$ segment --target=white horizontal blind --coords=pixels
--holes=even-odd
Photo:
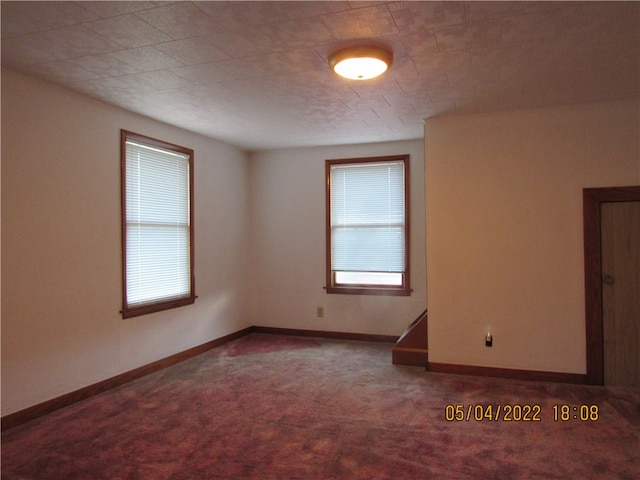
[[[126,140],[126,301],[129,308],[154,302],[187,297],[191,294],[190,271],[190,228],[189,155],[146,145],[132,140]]]
[[[368,279],[365,283],[382,284],[401,284],[401,275],[347,275],[346,272],[401,273],[405,271],[405,196],[404,161],[387,161],[373,163],[333,164],[330,171],[331,199],[331,270],[349,283],[362,283],[362,279]]]

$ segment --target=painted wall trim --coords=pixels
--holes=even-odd
[[[398,336],[370,334],[353,333],[347,332],[323,331],[273,327],[255,326],[251,328],[253,332],[260,333],[283,335],[311,337],[326,338],[346,340],[363,341],[385,343],[394,343],[398,340]]]
[[[296,329],[259,326],[251,326],[176,354],[57,397],[2,417],[1,426],[2,431],[15,427],[101,393],[194,357],[214,348],[252,333],[298,336],[387,343],[393,344],[398,340],[396,336]],[[580,374],[522,370],[428,362],[427,370],[433,372],[493,377],[561,383],[587,384],[587,376]]]
[[[253,332],[270,334],[304,336],[350,340],[394,343],[398,337],[366,334],[289,329],[269,327],[252,326],[200,345],[104,380],[2,417],[1,426],[2,431],[15,427],[106,391],[184,361],[229,342],[247,335]]]
[[[560,383],[581,384],[587,384],[587,375],[570,373],[527,370],[465,365],[428,362],[427,371],[443,373],[491,377],[521,380]]]
[[[249,327],[205,343],[151,363],[68,393],[2,417],[1,426],[2,431],[15,427],[55,411],[109,390],[194,357],[219,346],[249,334],[253,330]]]

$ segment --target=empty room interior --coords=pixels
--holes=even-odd
[[[576,2],[152,1],[1,2],[1,340],[2,477],[19,479],[91,478],[640,478],[640,160],[640,2]],[[141,273],[158,244],[144,235],[165,221],[133,220],[144,217],[144,166],[162,156],[181,176],[184,188],[172,261]],[[367,60],[382,68],[375,75],[341,70],[345,63],[363,64]],[[384,227],[372,212],[374,206],[387,209]],[[161,277],[172,291],[152,290]]]

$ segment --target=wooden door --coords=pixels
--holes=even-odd
[[[604,366],[604,385],[636,386],[640,388],[640,201],[624,201],[601,203],[602,295]]]

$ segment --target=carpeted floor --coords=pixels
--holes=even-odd
[[[419,368],[391,366],[391,345],[252,334],[207,353],[3,433],[2,438],[2,479],[156,479],[485,479],[640,479],[640,391],[636,389],[595,387],[505,380],[431,373]],[[553,405],[598,405],[597,420],[574,420],[572,409],[568,421],[554,421]],[[540,421],[515,421],[520,415],[518,407],[509,411],[514,421],[505,421],[506,405],[540,405],[527,416]],[[502,408],[498,419],[475,420],[476,415],[488,414],[488,405]],[[461,415],[464,420],[446,420]],[[582,411],[595,416],[595,410]]]

